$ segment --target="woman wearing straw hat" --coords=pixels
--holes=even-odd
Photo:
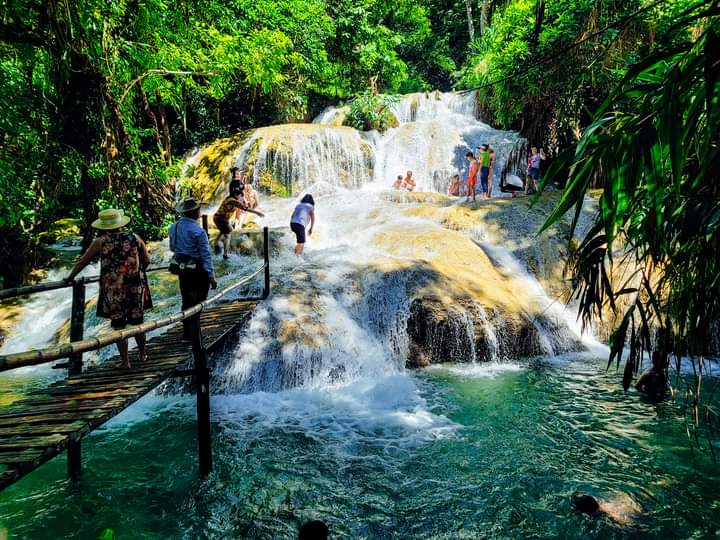
[[[152,308],[145,272],[149,262],[149,256],[143,240],[136,234],[123,230],[130,220],[120,209],[107,209],[100,212],[97,219],[91,225],[101,232],[73,268],[65,280],[69,282],[94,259],[99,256],[100,262],[100,275],[97,313],[99,317],[110,319],[112,329],[124,329],[128,325],[142,324],[144,310]],[[122,360],[120,368],[130,368],[127,339],[116,342]],[[138,351],[138,360],[143,362],[146,358],[145,335],[141,334],[135,337]]]

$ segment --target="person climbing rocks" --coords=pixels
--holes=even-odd
[[[482,144],[478,149],[480,150],[478,158],[480,169],[480,177],[482,196],[483,200],[488,198],[488,182],[490,173],[491,159],[488,144]]]
[[[143,323],[144,311],[153,308],[145,272],[150,261],[144,241],[137,234],[124,230],[130,219],[121,209],[107,209],[100,212],[97,219],[90,224],[100,232],[99,236],[94,240],[64,280],[70,284],[80,272],[98,256],[100,261],[100,273],[97,312],[98,317],[110,319],[111,327],[115,330],[123,329],[128,325],[138,325]],[[129,360],[127,338],[116,342],[121,359],[120,367],[127,369],[132,367]],[[135,336],[138,352],[138,359],[141,363],[146,360],[146,341],[144,333]]]
[[[541,160],[545,161],[546,157],[542,148],[532,147],[531,150],[531,154],[528,159],[527,180],[525,191],[526,196],[529,192],[529,188],[532,181],[534,187],[534,191],[538,191],[538,183],[540,176],[540,168]]]
[[[450,183],[448,187],[448,195],[451,196],[456,197],[460,196],[461,187],[460,178],[459,174],[455,174],[452,178]]]
[[[303,252],[306,239],[306,234],[311,237],[315,223],[315,203],[312,194],[306,194],[296,206],[291,217],[290,224],[291,231],[296,235],[296,246],[294,251],[296,256],[301,256]]]
[[[415,179],[414,179],[412,171],[408,170],[405,177],[403,181],[404,182],[404,186],[403,186],[407,191],[411,192],[415,189],[416,185]]]
[[[173,273],[173,262],[180,268],[174,271],[178,276],[183,311],[207,299],[209,288],[216,289],[217,285],[207,234],[197,222],[200,215],[200,202],[194,198],[189,198],[179,203],[176,207],[176,211],[182,217],[169,228],[169,246],[174,255],[170,268]],[[188,319],[183,321],[183,342],[192,340],[191,326],[193,322]]]
[[[239,200],[239,196],[231,194],[225,198],[213,216],[213,221],[219,232],[218,236],[213,243],[216,256],[222,249],[223,259],[229,259],[230,241],[230,237],[233,227],[230,222],[230,218],[236,214],[236,211],[244,209],[244,204]]]
[[[467,190],[467,197],[466,202],[470,201],[471,195],[474,202],[476,199],[476,188],[478,168],[478,162],[472,152],[467,152],[466,156],[466,160],[469,161],[468,175],[466,180]]]
[[[237,211],[250,212],[262,217],[265,215],[262,212],[248,207],[239,196],[228,195],[223,201],[213,216],[213,221],[219,232],[218,236],[214,242],[215,254],[219,254],[222,249],[223,259],[229,259],[230,243],[230,238],[233,227],[230,221],[231,217],[235,215]]]

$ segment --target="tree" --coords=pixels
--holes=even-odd
[[[614,360],[619,367],[626,344],[629,348],[622,385],[627,389],[646,352],[663,350],[674,353],[678,372],[683,357],[692,364],[693,380],[678,379],[676,384],[685,386],[694,437],[711,439],[720,423],[717,411],[705,402],[701,391],[705,355],[718,347],[714,337],[720,317],[720,111],[720,2],[714,1],[690,8],[659,38],[657,48],[627,72],[598,110],[577,144],[555,163],[542,182],[544,187],[563,166],[570,166],[570,176],[557,208],[544,225],[545,229],[574,207],[576,224],[587,190],[599,174],[603,187],[596,223],[575,251],[572,268],[575,292],[582,318],[587,323],[622,304],[628,305],[611,336],[609,366]],[[612,265],[623,263],[635,269],[631,281],[619,283],[612,282]]]

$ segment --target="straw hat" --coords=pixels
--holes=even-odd
[[[196,198],[191,197],[182,201],[176,205],[175,209],[177,213],[183,214],[200,208],[201,204]]]
[[[100,211],[96,220],[91,223],[92,227],[102,230],[112,230],[120,228],[128,224],[130,220],[130,217],[124,215],[123,210],[113,208]]]

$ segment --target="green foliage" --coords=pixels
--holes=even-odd
[[[547,176],[569,165],[571,172],[560,203],[545,225],[549,226],[573,208],[578,217],[586,191],[599,174],[604,187],[596,223],[574,255],[574,287],[584,321],[601,316],[606,307],[616,311],[622,303],[628,306],[613,334],[610,361],[620,362],[625,345],[629,345],[625,382],[626,388],[645,351],[663,349],[691,359],[696,369],[695,384],[687,392],[692,418],[690,429],[698,436],[709,436],[698,428],[701,417],[717,426],[718,414],[710,408],[699,414],[703,356],[717,347],[713,336],[720,318],[720,150],[718,143],[720,128],[720,12],[716,5],[692,10],[667,29],[661,41],[665,44],[631,68],[596,112],[593,123],[585,130],[576,146],[568,150]],[[625,262],[635,273],[627,283],[614,283],[611,270],[616,262]],[[653,344],[653,334],[658,329],[660,338]]]
[[[0,200],[0,245],[12,230],[28,248],[52,222],[67,216],[83,218],[86,230],[98,209],[112,202],[133,216],[134,226],[151,237],[159,235],[176,191],[177,157],[197,146],[256,126],[291,121],[304,121],[326,105],[365,92],[374,76],[380,89],[387,92],[424,90],[447,85],[461,55],[453,47],[458,41],[453,20],[458,1],[372,0],[237,0],[179,1],[91,0],[57,4],[31,0],[19,0],[3,4],[3,31],[0,46]],[[393,120],[388,116],[377,121],[378,127]],[[439,19],[434,13],[450,14]]]
[[[349,104],[349,111],[346,117],[344,124],[363,131],[376,130],[383,132],[392,127],[397,127],[399,124],[398,120],[391,108],[394,104],[398,103],[399,99],[396,95],[373,95],[369,93],[365,93],[352,100]]]
[[[576,141],[580,130],[591,121],[591,112],[599,105],[628,69],[649,52],[661,30],[695,0],[676,0],[661,4],[647,0],[634,0],[623,2],[603,2],[596,0],[511,0],[496,9],[491,24],[472,45],[470,59],[458,73],[458,83],[465,88],[477,88],[483,116],[502,127],[521,127],[525,135],[534,143],[554,152]]]

